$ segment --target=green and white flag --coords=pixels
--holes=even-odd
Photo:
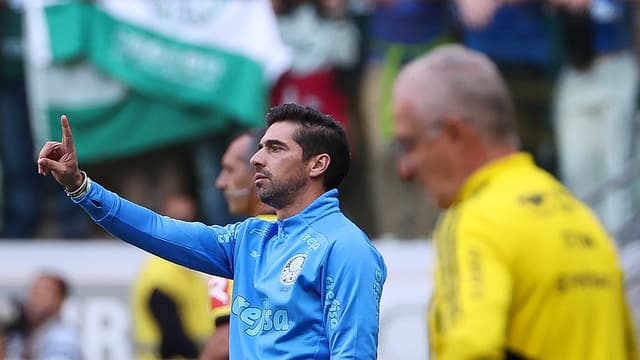
[[[266,108],[269,84],[290,66],[290,53],[281,41],[269,0],[99,0],[93,1],[29,0],[27,4],[27,44],[30,93],[38,138],[58,139],[60,135],[59,118],[62,113],[69,116],[82,162],[93,162],[140,152],[170,144],[190,140],[227,129],[233,123],[245,126],[261,126]]]

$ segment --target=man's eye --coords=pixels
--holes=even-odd
[[[415,146],[415,142],[410,139],[400,139],[402,140],[397,140],[394,144],[394,149],[396,153],[403,153],[410,152]]]

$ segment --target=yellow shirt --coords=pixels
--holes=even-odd
[[[535,166],[529,155],[519,152],[482,167],[466,181],[455,204],[442,215],[433,234],[437,255],[434,296],[429,309],[429,323],[432,352],[437,360],[472,359],[503,359],[509,354],[529,359],[555,360],[638,359],[630,314],[623,288],[623,277],[613,242],[588,208],[574,197],[551,176]]]
[[[137,359],[158,359],[161,336],[160,330],[149,308],[149,301],[152,291],[157,288],[169,296],[176,303],[185,333],[196,343],[203,344],[213,332],[213,324],[208,319],[210,315],[206,277],[194,271],[167,261],[158,257],[153,256],[146,262],[133,287],[132,310]]]

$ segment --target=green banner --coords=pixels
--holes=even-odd
[[[65,114],[69,117],[74,135],[74,139],[80,162],[87,164],[125,156],[142,152],[159,147],[201,138],[205,135],[224,131],[234,124],[224,117],[203,109],[181,107],[146,98],[137,93],[133,93],[122,102],[108,106],[83,108],[75,107],[50,107],[48,113],[52,139],[61,139],[60,115]]]
[[[60,131],[59,120],[61,114],[67,114],[71,122],[81,160],[88,163],[129,155],[172,144],[191,140],[224,130],[235,124],[247,127],[261,126],[266,107],[267,91],[262,66],[246,56],[215,48],[178,40],[132,23],[125,22],[90,4],[73,2],[46,7],[45,11],[54,67],[63,68],[71,62],[85,61],[98,71],[123,83],[126,88],[126,95],[111,102],[55,101],[49,104],[48,113],[52,139],[59,138]],[[60,91],[64,91],[65,84],[60,84]],[[100,91],[94,88],[86,91]]]

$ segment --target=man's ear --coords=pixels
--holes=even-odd
[[[478,135],[472,126],[462,118],[457,116],[446,117],[442,126],[442,130],[451,142],[459,142],[468,143],[471,138],[475,139]]]
[[[331,160],[329,154],[323,153],[315,156],[310,159],[309,164],[309,176],[312,178],[316,178],[323,175],[327,170]]]
[[[485,135],[477,131],[475,127],[467,121],[460,117],[450,117],[445,120],[442,130],[449,144],[450,149],[449,151],[456,154],[456,156],[467,156],[463,154],[474,154],[475,157],[480,154],[485,145],[483,145],[486,139]]]
[[[444,134],[452,141],[457,141],[461,138],[463,131],[463,126],[464,126],[463,122],[460,118],[453,116],[449,116],[451,117],[447,117],[443,120],[441,132],[442,130]]]

